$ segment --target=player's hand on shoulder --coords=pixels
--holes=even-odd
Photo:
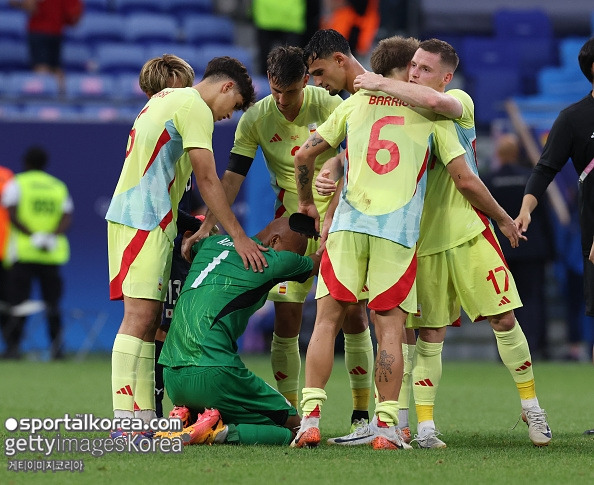
[[[268,267],[268,263],[263,253],[269,249],[257,243],[245,235],[236,238],[233,240],[235,249],[242,259],[244,264],[245,269],[249,269],[251,267],[254,272],[263,272],[265,267]]]
[[[374,73],[370,71],[366,71],[366,72],[357,76],[354,81],[354,87],[357,92],[360,89],[365,89],[373,91],[381,90],[381,84],[384,79],[382,75]]]

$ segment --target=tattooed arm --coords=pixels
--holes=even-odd
[[[314,178],[315,163],[316,157],[331,147],[317,132],[314,132],[305,143],[299,149],[296,154],[294,159],[297,190],[299,198],[299,212],[304,213],[314,218],[316,228],[319,232],[319,214],[315,205],[313,195],[312,185]]]

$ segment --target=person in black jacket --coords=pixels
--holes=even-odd
[[[594,92],[592,89],[584,98],[561,111],[553,125],[539,161],[527,183],[520,212],[515,222],[522,233],[527,231],[531,221],[531,215],[549,184],[570,158],[579,177],[578,183],[580,220],[582,235],[582,248],[584,271],[584,292],[587,315],[594,316],[594,174],[590,174],[594,168]],[[582,47],[578,55],[578,61],[582,71],[594,89],[594,38],[590,38]],[[586,432],[594,435],[594,429]]]
[[[502,251],[514,277],[524,306],[515,310],[518,320],[522,322],[523,329],[534,357],[547,358],[547,317],[545,300],[546,265],[554,258],[554,233],[547,200],[545,197],[532,215],[532,223],[530,237],[516,248],[502,244]],[[494,197],[507,212],[513,214],[519,211],[525,187],[532,171],[526,163],[522,164],[520,144],[517,136],[511,133],[500,136],[496,142],[495,155],[501,166],[486,178],[485,183]],[[495,228],[498,238],[504,237],[497,226]]]

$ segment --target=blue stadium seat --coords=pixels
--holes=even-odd
[[[68,29],[65,33],[65,38],[75,41],[81,42],[85,42],[91,45],[106,42],[114,42],[123,41],[125,37],[124,27],[124,18],[116,13],[96,12],[89,12],[84,14],[79,23],[73,29]]]
[[[3,102],[0,105],[0,119],[17,119],[21,117],[22,108],[19,103]]]
[[[138,75],[147,58],[145,50],[143,47],[137,44],[125,43],[105,43],[96,47],[96,58],[98,66],[98,70],[103,73],[130,73]]]
[[[91,12],[107,12],[111,10],[112,6],[112,0],[84,0],[84,14],[86,15]]]
[[[25,41],[5,40],[0,40],[0,71],[9,72],[13,71],[26,70],[30,68],[28,48]]]
[[[135,100],[141,101],[142,100],[147,101],[147,95],[140,89],[139,82],[139,76],[132,74],[122,74],[116,77],[116,87],[117,95],[120,99],[128,102]]]
[[[139,13],[159,13],[165,11],[166,9],[167,0],[114,0],[113,4],[116,11],[122,14]]]
[[[25,119],[30,119],[36,121],[70,121],[79,120],[80,114],[78,107],[58,102],[40,102],[36,103],[33,102],[25,104],[21,112],[21,116]]]
[[[107,99],[114,98],[116,93],[116,84],[112,76],[103,74],[87,74],[73,73],[67,75],[65,79],[65,94],[67,99],[74,101],[101,99]]]
[[[509,98],[521,94],[520,83],[520,76],[516,68],[505,67],[486,68],[474,71],[472,77],[467,78],[466,90],[474,100],[475,108],[475,119],[477,126],[488,127],[491,122],[496,118],[505,117],[504,103]]]
[[[118,106],[112,103],[111,104],[105,103],[100,104],[86,103],[80,107],[80,117],[82,120],[96,122],[105,122],[116,121],[122,118]]]
[[[86,72],[92,69],[93,61],[92,52],[90,47],[83,43],[65,42],[62,47],[62,66],[65,71],[70,72]]]
[[[24,11],[16,10],[9,10],[1,12],[0,16],[0,39],[11,40],[23,40],[26,38],[27,30],[27,16]]]
[[[166,5],[167,11],[181,20],[182,19],[189,15],[202,14],[212,14],[214,10],[213,5],[213,0],[167,0]]]
[[[155,42],[174,42],[178,39],[179,29],[177,21],[174,17],[164,14],[142,13],[131,14],[126,18],[125,23],[126,40],[130,42],[148,43]]]
[[[189,45],[176,43],[157,43],[149,45],[146,49],[147,55],[147,59],[161,56],[164,54],[174,54],[188,62],[194,69],[196,74],[196,78],[199,78],[197,68],[202,63],[200,49]]]
[[[538,73],[537,77],[538,93],[561,97],[565,95],[572,96],[585,96],[591,89],[591,85],[587,80],[579,68],[576,61],[573,66],[549,67],[541,69]]]
[[[493,17],[496,36],[511,38],[552,38],[553,34],[552,23],[547,13],[541,9],[500,9],[495,12]]]
[[[192,15],[184,18],[182,22],[182,30],[184,39],[189,43],[196,45],[213,44],[220,44],[231,45],[234,41],[234,24],[229,18],[215,15]]]
[[[504,39],[493,37],[477,37],[469,36],[464,39],[461,48],[460,58],[461,66],[464,71],[465,75],[471,75],[474,70],[489,69],[498,67],[516,68],[518,63],[518,55],[512,44]]]
[[[559,61],[562,66],[572,67],[577,65],[578,54],[582,47],[588,39],[587,37],[570,37],[559,40]]]
[[[252,71],[252,55],[250,51],[240,46],[213,44],[209,44],[202,47],[200,51],[201,62],[197,69],[203,72],[206,66],[211,59],[215,57],[227,56],[235,58],[244,64],[249,73]]]
[[[30,72],[17,72],[7,75],[7,82],[8,95],[15,98],[50,99],[54,99],[58,97],[60,91],[58,81],[56,76],[48,74],[42,74]]]

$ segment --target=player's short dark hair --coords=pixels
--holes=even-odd
[[[420,43],[418,39],[411,37],[405,38],[401,36],[395,36],[381,40],[371,54],[370,63],[372,69],[375,73],[387,76],[393,69],[402,70],[407,68]]]
[[[578,55],[578,59],[579,65],[581,70],[591,84],[593,80],[592,66],[594,62],[594,37],[591,37],[582,47]]]
[[[443,64],[451,68],[453,73],[459,65],[459,58],[453,46],[442,40],[433,38],[420,42],[419,48],[431,53],[440,55],[442,64]]]
[[[272,80],[280,87],[285,88],[299,81],[302,81],[307,72],[307,67],[304,62],[303,57],[303,51],[301,48],[292,46],[278,46],[271,50],[267,58],[267,72]]]
[[[255,90],[250,76],[247,71],[246,67],[238,60],[227,56],[213,58],[207,65],[202,79],[212,78],[217,79],[230,79],[235,82],[244,101],[240,108],[244,111],[254,104],[255,100]]]
[[[47,164],[48,156],[47,152],[42,147],[38,146],[31,146],[25,153],[23,157],[23,163],[26,169],[33,170],[43,170]]]
[[[336,52],[339,52],[347,56],[351,56],[351,50],[347,39],[341,34],[335,30],[331,29],[326,29],[324,30],[318,30],[312,37],[304,49],[304,61],[308,67],[310,63],[319,58],[325,58],[329,57]]]

